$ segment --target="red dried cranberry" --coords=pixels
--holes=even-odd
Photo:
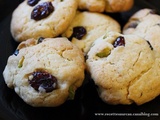
[[[13,53],[16,57],[19,53],[19,49],[16,49],[14,53]]]
[[[115,48],[119,46],[125,46],[125,41],[124,37],[120,36],[118,37],[117,37],[113,44],[113,45]]]
[[[41,37],[38,39],[38,40],[37,44],[41,43],[45,38]]]
[[[44,2],[36,6],[33,10],[31,14],[31,19],[38,20],[40,20],[49,16],[54,10],[54,8],[51,2]]]
[[[81,40],[83,36],[85,36],[87,32],[85,28],[81,26],[78,26],[73,28],[73,32],[70,38],[69,37],[70,40],[74,37],[78,39],[79,40]]]
[[[160,26],[160,23],[155,24],[159,26]]]
[[[37,4],[40,0],[28,0],[27,3],[28,5],[33,6]]]
[[[152,11],[151,9],[149,13],[152,14],[157,14],[157,11],[154,9],[152,9]]]
[[[37,72],[33,72],[32,75],[32,76],[33,77],[29,78],[29,83],[36,91],[40,91],[40,88],[42,88],[46,91],[44,92],[51,92],[57,88],[57,79],[53,76],[50,74],[46,72],[42,72],[41,71]]]

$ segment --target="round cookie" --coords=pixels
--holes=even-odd
[[[126,25],[124,26],[123,30],[123,34],[134,34],[138,35],[147,40],[152,44],[153,48],[159,52],[160,52],[159,41],[160,43],[159,37],[160,39],[160,33],[159,35],[160,29],[160,17],[156,12],[155,10],[144,8],[146,9],[143,9],[137,12],[132,16],[131,17]]]
[[[80,10],[88,10],[92,12],[104,12],[105,6],[105,0],[87,0],[89,1],[83,0],[79,0],[78,7]]]
[[[135,102],[138,106],[139,105],[143,104],[152,100],[160,94],[160,56],[157,51],[153,49],[149,42],[136,35],[124,35],[117,33],[113,32],[109,32],[100,38],[96,40],[93,46],[88,53],[88,58],[86,61],[87,66],[87,70],[91,73],[91,76],[98,87],[99,97],[104,101],[109,104],[130,104]]]
[[[67,29],[62,35],[63,36],[69,38],[72,42],[73,43],[77,45],[84,53],[86,56],[86,54],[89,50],[92,44],[98,37],[102,36],[105,32],[112,31],[120,32],[120,26],[118,22],[112,18],[110,16],[99,13],[85,12],[77,12],[76,16],[75,17],[70,25]]]
[[[134,1],[135,0],[118,0],[120,1],[114,0],[79,0],[79,3],[78,8],[82,10],[88,10],[94,12],[121,12],[126,11],[132,8]]]
[[[53,107],[58,106],[65,102],[68,99],[73,99],[76,89],[81,86],[84,79],[84,71],[85,67],[84,62],[84,58],[83,54],[80,49],[65,38],[47,38],[42,41],[41,38],[37,43],[37,39],[30,39],[26,41],[21,42],[14,54],[9,57],[7,64],[3,72],[4,79],[8,87],[13,88],[18,95],[29,105],[38,107],[40,106]]]
[[[11,32],[14,39],[19,42],[32,38],[38,39],[40,37],[48,38],[55,37],[59,35],[63,32],[64,32],[72,20],[75,15],[77,8],[78,1],[76,0],[30,0],[26,0],[20,4],[15,10],[12,15],[11,26]]]

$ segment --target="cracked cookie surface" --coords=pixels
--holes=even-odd
[[[79,0],[79,3],[78,8],[83,10],[87,10],[86,9],[93,12],[119,12],[126,11],[132,8],[134,1],[135,0],[119,0],[117,3],[117,0]]]
[[[55,37],[56,37],[62,33],[63,33],[70,23],[75,15],[77,8],[78,1],[76,0],[62,0],[64,1],[58,0],[40,0],[32,6],[28,2],[28,0],[26,0],[20,4],[15,10],[12,15],[11,26],[11,32],[14,39],[19,42],[24,41],[28,39],[33,38],[37,39],[40,37],[48,38]]]
[[[88,53],[88,58],[86,61],[88,71],[91,73],[91,76],[95,83],[98,87],[99,96],[100,96],[102,100],[110,104],[130,104],[135,102],[136,104],[140,105],[152,100],[160,94],[160,87],[159,89],[160,81],[160,57],[157,51],[153,50],[148,41],[145,40],[135,35],[124,35],[117,33],[113,32],[109,32],[95,41],[94,45]],[[122,43],[115,47],[114,44],[115,42]]]
[[[3,72],[4,79],[8,87],[13,88],[18,95],[28,104],[34,106],[58,106],[65,102],[70,96],[74,97],[73,94],[77,88],[81,86],[84,78],[84,69],[85,69],[83,53],[73,44],[65,38],[46,38],[40,42],[35,39],[30,39],[26,41],[20,43],[16,50],[14,54],[9,57],[7,64]],[[72,88],[72,91],[69,90]]]
[[[153,47],[153,49],[158,50],[156,51],[160,52],[159,41],[160,43],[159,37],[160,39],[160,33],[159,35],[160,29],[160,17],[156,12],[155,10],[144,8],[146,9],[142,9],[138,11],[132,16],[131,17],[128,22],[124,27],[123,30],[123,34],[134,34],[138,35],[143,38],[149,41]]]
[[[67,29],[67,30],[61,35],[70,39],[72,43],[76,44],[83,52],[85,56],[86,55],[90,48],[92,44],[97,38],[101,36],[106,32],[113,31],[120,32],[121,30],[120,26],[118,22],[112,18],[110,16],[99,13],[85,12],[80,12],[78,11],[75,17],[72,22]],[[78,27],[79,29],[79,30],[77,29]],[[76,27],[76,31],[75,29]]]

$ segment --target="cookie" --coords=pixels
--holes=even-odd
[[[123,30],[123,34],[134,34],[138,35],[143,38],[147,40],[152,44],[153,48],[159,52],[160,52],[159,41],[160,43],[159,37],[160,39],[160,33],[159,35],[160,29],[160,17],[157,13],[156,15],[156,11],[151,9],[146,9],[146,8],[144,9],[140,9],[142,10],[138,11],[132,16],[131,17],[128,22],[124,27]]]
[[[87,70],[91,73],[91,76],[95,83],[98,87],[98,91],[100,98],[104,101],[109,104],[130,104],[135,103],[138,105],[140,105],[150,101],[157,97],[160,93],[160,56],[158,52],[154,50],[149,42],[136,35],[124,35],[114,32],[110,32],[96,40],[93,46],[87,54],[88,58],[86,61],[87,66]]]
[[[119,0],[117,3],[117,0],[79,0],[79,3],[78,8],[82,10],[88,10],[94,12],[113,12],[111,13],[116,12],[120,12],[127,11],[132,8],[133,4],[134,4],[134,0]]]
[[[20,4],[15,10],[12,15],[11,26],[11,32],[14,39],[19,42],[24,41],[28,39],[33,38],[37,39],[40,37],[48,38],[55,37],[59,36],[62,32],[63,33],[70,23],[75,15],[77,8],[77,0],[26,0]]]
[[[112,31],[120,32],[121,30],[120,26],[118,22],[112,18],[110,16],[99,13],[95,13],[84,11],[86,12],[80,12],[78,11],[75,17],[70,25],[67,29],[62,35],[64,37],[66,37],[75,44],[83,51],[84,55],[88,52],[92,44],[98,37],[102,36],[105,32]]]
[[[81,86],[84,79],[84,69],[85,69],[83,53],[78,48],[78,47],[73,44],[65,38],[50,38],[42,39],[42,38],[37,41],[36,39],[30,39],[26,41],[21,42],[14,54],[9,57],[7,64],[3,72],[4,79],[6,83],[9,88],[14,88],[15,92],[28,104],[32,106],[38,107],[42,106],[51,107],[59,106],[69,99],[73,99],[77,88]]]

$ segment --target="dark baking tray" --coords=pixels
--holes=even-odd
[[[53,108],[47,108],[43,107],[37,108],[32,107],[24,103],[12,89],[7,88],[3,78],[2,74],[0,74],[0,120],[65,120],[63,119],[72,120],[145,120],[160,120],[160,97],[158,97],[152,101],[142,105],[138,106],[134,104],[130,105],[109,105],[105,103],[99,98],[94,84],[89,75],[87,75],[85,80],[82,86],[77,90],[75,98],[73,101],[67,101],[62,105],[58,107]],[[16,8],[18,4],[22,2],[22,0],[0,0],[0,72],[2,73],[6,64],[9,55],[11,55],[15,50],[18,44],[13,39],[10,33],[10,23],[12,11]],[[131,15],[137,11],[142,8],[149,8],[156,9],[160,14],[160,0],[135,0],[135,5],[130,11],[121,13],[109,14],[114,18],[120,23],[122,27],[127,21]],[[110,116],[106,115],[110,113]],[[132,114],[138,114],[135,116]],[[152,114],[156,113],[156,115]]]

